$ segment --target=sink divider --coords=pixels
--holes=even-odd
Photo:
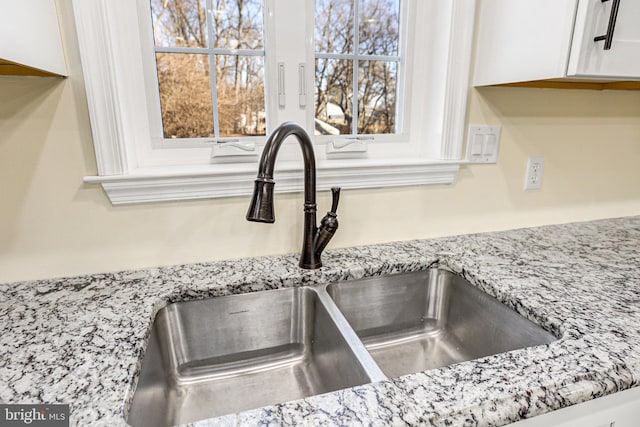
[[[373,383],[389,379],[382,371],[362,342],[339,309],[330,297],[326,290],[327,284],[322,284],[310,287],[315,291],[328,314],[351,349],[354,355],[365,371]]]

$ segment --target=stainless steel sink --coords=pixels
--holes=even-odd
[[[159,311],[153,325],[138,384],[127,421],[133,426],[166,426],[181,424],[355,386],[383,379],[383,375],[341,316],[328,311],[318,294],[313,288],[304,288],[279,290],[171,304]]]
[[[159,311],[153,324],[127,421],[134,427],[148,426],[159,427],[186,423],[319,394],[525,347],[553,342],[556,338],[464,280],[446,271],[433,270],[306,287],[284,289],[171,304]]]
[[[534,323],[526,319],[483,292],[462,278],[444,270],[432,270],[329,284],[326,290],[367,348],[384,373],[390,377],[413,373],[526,347],[554,342],[556,338]]]

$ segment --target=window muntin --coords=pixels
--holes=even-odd
[[[266,131],[264,51],[264,5],[262,0],[151,0],[151,8],[163,133],[164,139],[222,138],[265,135]]]
[[[399,125],[399,80],[402,62],[400,43],[400,0],[315,0],[315,78],[314,111],[316,122],[316,134],[397,134],[402,132]]]

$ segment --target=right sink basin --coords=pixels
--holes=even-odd
[[[328,284],[326,290],[379,366],[388,377],[395,377],[522,348],[554,342],[557,338],[477,288],[464,279],[444,270],[431,270]]]

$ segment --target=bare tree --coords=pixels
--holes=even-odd
[[[213,114],[208,61],[206,55],[176,54],[158,53],[157,57],[158,77],[162,110],[163,128],[164,137],[170,138],[213,137],[214,133],[212,116]]]
[[[155,39],[157,45],[166,46],[207,47],[207,37],[205,9],[201,0],[152,0],[151,5],[153,14]]]
[[[157,53],[157,63],[164,133],[165,137],[181,138],[188,137],[209,137],[214,135],[211,81],[215,81],[218,118],[218,132],[220,136],[230,136],[246,134],[264,134],[264,79],[263,60],[261,56],[249,56],[216,54],[210,58],[204,50],[203,54],[191,53]],[[173,47],[263,50],[261,0],[214,0],[208,29],[204,0],[151,0],[156,45]]]
[[[357,64],[358,78],[357,88],[353,87],[355,61],[318,58],[316,64],[315,112],[316,117],[326,121],[339,129],[340,133],[351,133],[354,119],[353,104],[353,96],[357,96],[357,133],[394,133],[395,127],[397,61],[361,61]],[[399,24],[399,0],[369,0],[361,1],[358,17],[358,29],[354,28],[354,0],[316,0],[316,52],[349,54],[358,53],[363,55],[390,56],[398,56]],[[332,105],[340,108],[341,114],[337,117],[328,112]],[[358,46],[355,46],[355,31],[358,31]]]
[[[156,53],[164,136],[172,138],[248,135],[265,133],[264,74],[262,0],[211,0],[212,10],[207,14],[204,0],[151,0],[154,34],[156,46],[188,48],[189,52],[173,53]],[[383,60],[356,61],[344,59],[317,58],[316,63],[315,116],[338,128],[341,133],[351,133],[355,124],[359,133],[391,133],[395,131],[397,61]],[[358,53],[370,56],[392,57],[398,54],[398,22],[399,0],[359,0],[358,27],[354,29],[355,15],[354,0],[316,0],[316,52],[326,53]],[[222,54],[221,50],[233,51],[237,49],[257,51],[257,55]],[[213,121],[213,111],[217,111],[216,130]],[[219,49],[216,54],[210,55],[209,48]],[[355,67],[359,78],[354,88]]]

